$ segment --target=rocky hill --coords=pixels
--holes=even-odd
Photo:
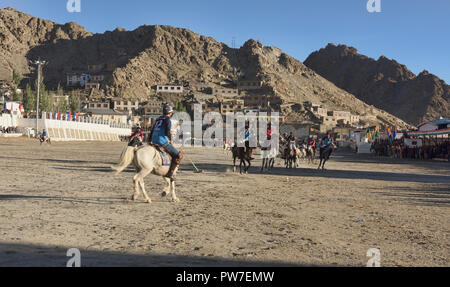
[[[70,23],[62,25],[33,17],[10,8],[0,9],[0,69],[8,71],[15,69],[26,75],[34,70],[29,64],[29,60],[40,58],[49,61],[44,71],[46,86],[55,87],[58,82],[65,83],[65,75],[70,72],[79,72],[86,71],[88,65],[101,64],[112,68],[101,71],[107,77],[102,87],[105,95],[129,98],[147,99],[151,95],[153,86],[177,80],[212,84],[217,83],[235,83],[238,76],[248,80],[259,80],[263,82],[265,93],[281,97],[285,114],[293,119],[308,120],[309,114],[301,111],[300,104],[306,101],[318,103],[331,110],[346,110],[361,116],[365,123],[389,125],[395,125],[401,128],[408,126],[405,122],[385,112],[366,104],[322,77],[299,61],[287,55],[277,48],[264,46],[255,40],[250,40],[238,49],[233,49],[209,37],[201,36],[189,30],[167,26],[142,26],[133,31],[126,31],[120,28],[100,34],[89,33],[82,27],[74,23]]]
[[[404,66],[383,56],[376,60],[359,54],[355,48],[342,45],[336,46],[330,43],[327,47],[311,54],[304,63],[319,74],[339,87],[353,94],[361,100],[376,107],[384,110],[412,124],[416,125],[422,122],[442,117],[450,117],[450,86],[436,76],[425,71],[417,76]]]

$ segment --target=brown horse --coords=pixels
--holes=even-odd
[[[240,170],[240,174],[242,174],[242,165],[244,165],[244,171],[247,175],[249,169],[251,165],[251,160],[252,160],[251,156],[254,150],[254,148],[250,148],[246,153],[245,148],[246,147],[238,147],[235,145],[232,150],[233,156],[233,172],[236,172],[236,158],[240,159],[240,165],[239,163]],[[245,162],[249,163],[248,164],[247,166]]]

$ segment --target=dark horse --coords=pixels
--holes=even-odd
[[[328,161],[332,153],[334,148],[336,148],[336,144],[332,143],[326,147],[323,148],[322,146],[320,149],[320,162],[318,168],[318,170],[323,169],[321,170],[325,170],[324,166],[326,162],[327,161]]]
[[[239,163],[240,170],[240,174],[242,174],[242,165],[244,165],[244,172],[247,173],[251,165],[251,155],[254,148],[250,148],[250,152],[246,152],[244,147],[237,147],[236,145],[232,148],[233,160],[233,172],[236,172],[236,159],[239,158],[240,160],[240,165]],[[248,165],[245,165],[247,161]]]

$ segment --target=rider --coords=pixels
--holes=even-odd
[[[267,128],[267,140],[269,140],[269,142],[272,138],[272,122],[269,122]]]
[[[41,138],[43,142],[46,142],[48,138],[48,134],[46,130],[47,129],[43,129],[43,134],[42,132]]]
[[[132,143],[134,138],[137,138],[139,141],[141,145],[144,139],[144,135],[142,131],[142,129],[139,123],[138,123],[136,127],[136,131],[131,134],[130,139],[130,144]]]
[[[296,146],[296,138],[293,133],[294,132],[290,132],[290,133],[287,139],[288,143],[291,143],[292,141],[293,145],[294,149]]]
[[[249,157],[250,161],[251,160],[255,159],[252,156],[252,149],[250,147],[250,133],[248,125],[246,125],[245,130],[244,138],[245,148],[245,152]]]
[[[310,136],[308,143],[309,146],[311,146],[314,152],[315,155],[316,151],[316,142],[313,136]]]
[[[287,146],[290,147],[291,142],[292,144],[294,155],[296,155],[296,138],[293,133],[294,132],[290,132],[289,136],[287,138]]]
[[[327,135],[323,137],[321,145],[321,148],[327,148],[331,143],[331,136],[332,135],[328,134]]]
[[[174,112],[173,108],[170,104],[165,104],[163,108],[163,113],[164,115],[157,119],[154,126],[150,136],[151,144],[160,145],[172,158],[170,169],[165,177],[175,181],[174,175],[174,171],[179,165],[183,157],[182,153],[177,150],[172,144],[171,125],[171,118]]]

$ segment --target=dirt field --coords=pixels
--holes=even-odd
[[[381,249],[381,266],[450,266],[450,164],[446,162],[417,162],[362,156],[340,151],[333,155],[325,172],[316,171],[314,166],[303,164],[295,171],[278,167],[272,174],[260,174],[258,168],[253,167],[248,175],[242,176],[231,172],[231,160],[219,149],[185,149],[186,153],[205,171],[201,174],[194,174],[190,164],[186,158],[178,176],[177,194],[181,201],[175,204],[160,196],[165,183],[162,178],[151,175],[146,178],[146,186],[153,201],[152,206],[143,202],[131,203],[133,172],[131,168],[115,177],[108,166],[116,164],[124,143],[55,143],[50,146],[42,146],[28,139],[0,139],[0,266],[65,266],[68,259],[65,252],[70,248],[80,248],[82,266],[308,266],[365,266],[367,262],[366,252],[371,248]],[[260,166],[260,159],[253,163]]]

